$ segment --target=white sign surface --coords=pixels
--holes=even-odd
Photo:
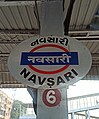
[[[61,87],[65,85],[69,85],[73,84],[84,77],[88,72],[90,68],[92,63],[92,59],[90,53],[86,47],[81,43],[75,39],[71,38],[67,36],[61,37],[53,36],[49,36],[43,37],[35,36],[37,37],[33,37],[28,40],[24,41],[17,46],[11,53],[8,60],[8,67],[11,73],[16,79],[20,81],[24,84],[28,85],[35,88],[56,88]]]

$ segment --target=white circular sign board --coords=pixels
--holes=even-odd
[[[35,88],[48,88],[46,89],[53,88],[58,88],[67,85],[67,86],[73,84],[84,77],[88,72],[91,66],[92,62],[91,54],[90,53],[88,49],[81,43],[75,39],[67,36],[61,37],[53,36],[49,36],[43,37],[35,36],[37,37],[33,37],[28,40],[24,41],[18,45],[17,46],[11,53],[8,60],[8,67],[11,73],[15,78],[16,79],[24,84],[28,85]]]

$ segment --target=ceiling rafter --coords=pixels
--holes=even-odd
[[[35,34],[39,34],[39,29],[0,29],[0,34],[2,35],[3,34],[16,35],[14,34],[21,35],[25,35],[29,34],[27,35]],[[71,35],[78,36],[76,35],[80,36],[78,35],[84,36],[88,36],[88,34],[91,35],[99,35],[99,30],[73,30],[75,31],[71,30],[73,31],[69,31],[69,35]]]
[[[28,1],[23,1],[25,0],[21,1],[4,1],[6,2],[0,1],[0,7],[3,6],[3,7],[6,6],[21,6],[27,5],[31,6],[29,5],[34,5],[34,0],[30,1],[32,0]],[[39,1],[41,0],[37,0]]]
[[[5,39],[7,38],[4,39],[3,37],[3,40],[1,36],[0,40],[0,43],[3,44],[16,44],[22,42],[22,40],[18,39],[14,39],[18,37],[16,36],[27,36],[32,37],[38,35],[39,35],[39,30],[37,29],[20,30],[16,29],[17,30],[7,30],[3,29],[1,30],[0,31],[0,36],[6,35],[9,36],[10,39]],[[83,31],[69,31],[69,36],[70,36],[79,40],[80,41],[87,42],[91,41],[89,42],[95,42],[93,41],[98,42],[99,42],[99,30],[95,31],[90,31],[92,30],[86,31],[87,30]]]

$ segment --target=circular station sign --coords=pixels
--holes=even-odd
[[[90,53],[88,49],[81,43],[75,39],[67,36],[62,37],[52,36],[47,36],[43,37],[37,36],[24,41],[18,45],[17,46],[11,53],[8,60],[8,67],[11,73],[16,79],[24,84],[28,85],[35,88],[47,88],[45,89],[54,88],[58,88],[67,85],[67,86],[73,84],[84,77],[88,72],[91,66],[92,62],[91,54]]]

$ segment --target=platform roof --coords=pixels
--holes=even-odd
[[[7,64],[7,60],[11,51],[16,47],[16,45],[25,40],[27,40],[31,37],[38,35],[40,30],[38,21],[36,13],[35,2],[34,0],[32,1],[2,1],[4,0],[0,1],[0,77],[0,87],[20,87],[27,87],[13,78],[10,74],[8,70]],[[99,80],[98,77],[99,79],[99,0],[75,0],[75,1],[71,17],[69,29],[69,36],[76,38],[86,46],[90,51],[91,52],[93,61],[92,62],[92,66],[90,71],[84,79],[88,80],[86,79],[95,80],[93,79]],[[65,0],[64,7],[65,8],[64,13],[64,17],[66,16],[67,12],[67,10],[70,0]],[[41,0],[37,0],[37,2],[38,8],[39,8]]]

